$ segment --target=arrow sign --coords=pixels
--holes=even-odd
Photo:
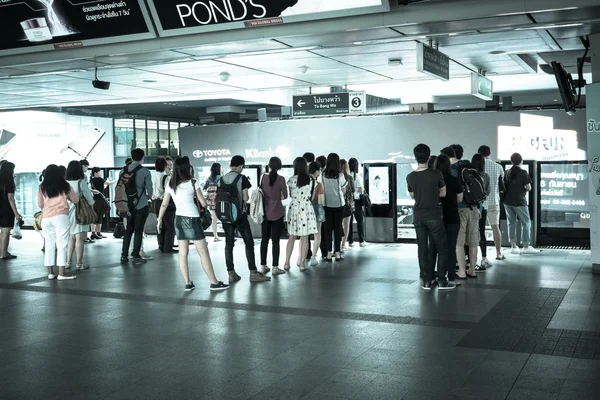
[[[294,117],[312,116],[335,115],[360,114],[366,112],[365,92],[353,92],[351,93],[336,93],[294,96],[292,102],[294,108],[293,113]]]
[[[297,103],[297,105],[301,108],[306,104],[301,98]]]

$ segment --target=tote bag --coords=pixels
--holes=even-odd
[[[78,185],[79,191],[79,201],[76,205],[76,220],[78,224],[83,225],[95,224],[98,218],[96,213],[93,208],[93,206],[89,204],[87,200],[84,196],[82,192],[82,188],[81,184],[82,180],[80,180]]]

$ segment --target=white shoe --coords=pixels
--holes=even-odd
[[[541,252],[540,250],[533,248],[535,247],[529,246],[528,247],[523,249],[522,254],[540,254]]]
[[[517,247],[512,247],[511,250],[511,254],[515,255],[519,255],[521,254],[521,250]]]
[[[354,243],[350,243],[349,246],[350,247],[354,247]]]
[[[72,280],[77,279],[77,276],[69,275],[68,276],[62,275],[58,275],[57,278],[57,280],[61,281],[62,280]]]
[[[56,275],[52,274],[49,274],[48,277],[49,280],[53,280],[56,279]]]
[[[311,259],[308,264],[308,266],[313,267],[317,266],[318,265],[318,261],[315,259]]]
[[[76,266],[76,270],[86,270],[90,269],[90,266],[86,264],[79,264]]]
[[[360,247],[363,247],[361,248],[367,247],[367,243],[366,242],[362,242],[361,244],[360,242]]]

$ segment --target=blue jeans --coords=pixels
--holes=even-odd
[[[531,225],[531,219],[529,213],[529,208],[526,206],[511,206],[505,204],[505,208],[507,216],[508,229],[509,239],[512,245],[517,245],[517,221],[521,222],[522,231],[521,242],[525,248],[530,245]]]
[[[419,222],[414,222],[417,238],[420,273],[425,283],[433,281],[436,261],[436,252],[439,257],[438,268],[438,277],[440,282],[445,281],[448,267],[448,249],[445,226],[442,220],[431,220]],[[435,251],[430,251],[430,244],[435,247]]]

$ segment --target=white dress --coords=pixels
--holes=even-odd
[[[70,232],[71,235],[90,231],[90,225],[81,225],[77,223],[76,218],[76,205],[69,201]],[[94,203],[92,191],[84,180],[81,181],[81,186],[84,198],[92,207]],[[75,193],[79,194],[79,181],[68,181]]]
[[[291,202],[288,211],[288,234],[295,236],[300,237],[318,233],[315,212],[311,202],[312,196],[312,182],[300,188],[297,187],[297,175],[288,180],[289,191]]]

